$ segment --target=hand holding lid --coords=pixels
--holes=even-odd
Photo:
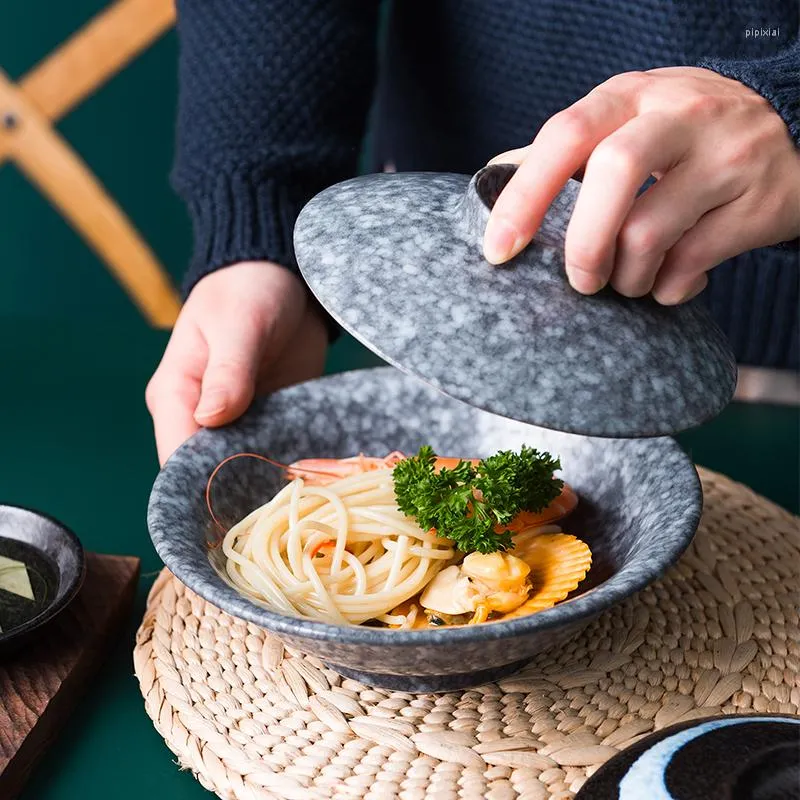
[[[695,302],[673,307],[660,306],[650,298],[628,299],[607,288],[592,296],[581,296],[570,287],[564,272],[563,241],[580,184],[570,180],[552,204],[533,243],[507,264],[493,268],[482,255],[482,238],[491,207],[516,168],[512,165],[491,165],[472,176],[431,173],[374,174],[346,181],[321,192],[304,207],[295,229],[295,249],[302,274],[321,303],[342,326],[384,359],[452,396],[489,411],[543,427],[596,436],[649,436],[674,433],[713,417],[731,400],[737,374],[729,345],[704,308]]]

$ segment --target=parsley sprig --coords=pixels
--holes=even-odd
[[[510,532],[502,529],[521,511],[538,512],[549,504],[562,490],[563,482],[553,477],[553,472],[561,467],[559,460],[544,452],[525,446],[518,452],[502,451],[476,464],[461,461],[452,469],[441,468],[437,473],[435,466],[436,455],[431,447],[426,445],[420,448],[416,456],[401,461],[394,467],[393,474],[396,500],[400,509],[425,529],[435,528],[438,534],[452,540],[460,551],[486,553],[509,549],[513,545]]]

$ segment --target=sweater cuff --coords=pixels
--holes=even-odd
[[[710,58],[699,61],[697,66],[710,69],[724,76],[738,81],[760,94],[770,103],[786,124],[790,135],[796,146],[800,147],[800,56],[800,41],[795,43],[773,55],[762,59],[744,60],[732,60],[716,58]],[[800,248],[800,237],[790,241],[773,245],[776,249],[796,251]]]
[[[738,81],[762,95],[773,107],[787,125],[790,134],[796,145],[800,147],[800,84],[797,79],[800,74],[800,43],[795,43],[770,57],[750,60],[732,60],[716,58],[710,58],[699,61],[697,66],[710,69],[724,76]]]
[[[309,198],[298,192],[292,192],[285,183],[267,178],[260,180],[251,173],[231,173],[209,178],[200,185],[186,185],[173,175],[173,183],[186,202],[193,229],[193,255],[182,284],[184,300],[199,280],[217,269],[243,261],[270,261],[283,266],[300,277],[293,246],[293,230],[296,219]],[[332,343],[340,335],[341,329],[312,296],[310,300],[321,310]]]

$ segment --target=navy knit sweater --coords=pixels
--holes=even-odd
[[[800,54],[797,0],[399,0],[389,7],[379,48],[379,2],[364,0],[179,0],[180,88],[177,153],[172,182],[188,205],[194,228],[194,254],[185,282],[186,292],[209,271],[245,259],[267,259],[293,268],[292,227],[303,204],[322,188],[355,174],[369,119],[372,123],[370,165],[374,170],[391,161],[401,171],[416,169],[473,173],[495,154],[528,143],[547,119],[614,74],[663,66],[692,65],[709,67],[760,92],[783,118],[795,142],[800,146]],[[772,247],[748,252],[712,270],[704,298],[731,341],[740,363],[799,368],[797,249]]]

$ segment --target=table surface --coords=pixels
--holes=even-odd
[[[79,535],[87,549],[101,552],[138,555],[142,560],[142,574],[133,618],[121,641],[63,732],[42,759],[22,796],[26,800],[63,800],[105,798],[111,791],[117,800],[150,796],[176,800],[211,797],[187,772],[181,772],[145,713],[132,666],[132,645],[149,587],[161,566],[147,536],[145,513],[149,490],[158,467],[150,424],[143,398],[144,387],[163,350],[168,335],[139,326],[120,326],[114,317],[104,321],[0,320],[0,365],[6,378],[0,400],[0,432],[4,451],[1,501],[35,507],[59,518]],[[799,409],[733,404],[714,421],[679,438],[697,462],[743,482],[796,513],[798,509],[800,420]],[[370,366],[380,362],[352,341],[344,338],[332,349],[328,371]]]

